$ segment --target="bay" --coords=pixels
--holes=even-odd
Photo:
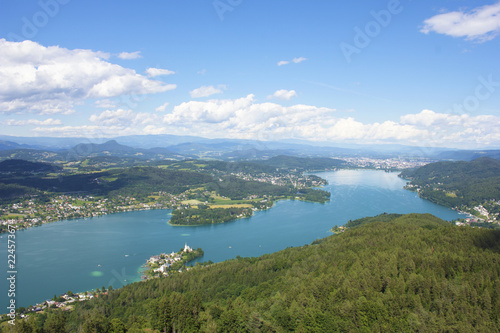
[[[323,204],[289,200],[279,201],[270,210],[257,212],[250,218],[223,224],[189,227],[169,226],[170,210],[154,210],[119,213],[96,218],[60,221],[16,232],[16,307],[32,305],[68,291],[77,292],[111,286],[118,288],[141,279],[140,268],[150,256],[164,252],[178,251],[185,243],[194,248],[202,248],[206,254],[198,261],[209,261],[218,262],[239,256],[252,257],[278,251],[290,246],[301,246],[332,234],[328,231],[335,225],[344,225],[348,220],[385,213],[430,213],[446,220],[464,217],[457,212],[421,199],[415,193],[402,189],[406,182],[394,173],[371,170],[343,170],[334,172],[314,173],[328,180],[329,184],[322,189],[332,192],[330,202]],[[7,234],[2,234],[0,241],[0,266],[6,277],[1,281],[1,305],[7,307],[9,300],[8,295]]]

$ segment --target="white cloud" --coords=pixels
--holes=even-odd
[[[402,124],[419,125],[428,127],[432,125],[437,122],[447,119],[451,116],[447,114],[438,114],[431,110],[424,109],[418,114],[410,114],[402,116],[400,119]],[[458,115],[453,117],[459,117]]]
[[[285,60],[280,61],[276,64],[279,66],[281,66],[289,64],[292,62],[296,64],[297,64],[306,60],[307,60],[307,58],[301,57],[295,57],[297,58],[293,58],[291,61]]]
[[[297,96],[297,94],[295,90],[290,90],[280,89],[282,90],[278,90],[272,95],[268,96],[268,98],[275,98],[283,100],[289,100],[292,98]]]
[[[179,133],[184,133],[189,130],[203,136],[212,137],[218,137],[222,136],[234,138],[258,139],[265,135],[277,139],[288,137],[298,131],[299,127],[309,124],[315,119],[320,119],[328,116],[335,110],[304,105],[295,105],[288,107],[273,103],[256,103],[253,94],[239,99],[211,100],[205,102],[191,101],[175,106],[172,113],[165,115],[164,122],[169,128]]]
[[[256,101],[253,94],[237,99],[214,99],[206,101],[190,101],[174,106],[173,110],[167,114],[136,112],[127,109],[109,110],[90,116],[90,125],[74,126],[56,126],[50,127],[48,122],[33,130],[35,134],[55,136],[104,137],[139,134],[158,134],[197,135],[209,138],[230,138],[264,140],[299,139],[318,141],[366,143],[396,143],[426,147],[479,148],[500,146],[500,116],[484,115],[473,116],[465,114],[460,115],[440,113],[424,109],[420,113],[403,115],[399,121],[388,121],[369,123],[364,123],[352,117],[340,117],[335,109],[300,104],[285,106],[276,103]]]
[[[129,127],[139,127],[142,125],[154,124],[156,122],[160,120],[160,119],[157,115],[149,113],[137,113],[130,110],[118,109],[116,110],[107,110],[97,115],[90,116],[89,120],[93,123],[100,126],[109,127],[111,126],[124,128]]]
[[[74,137],[85,137],[98,138],[128,135],[163,134],[167,134],[165,127],[157,126],[162,124],[162,117],[153,113],[147,113],[135,112],[131,110],[119,109],[115,110],[109,110],[90,116],[89,120],[91,125],[72,126],[38,127],[32,130],[35,134],[46,135],[61,137],[71,136]]]
[[[426,34],[430,32],[434,32],[447,35],[454,37],[466,37],[466,39],[482,42],[493,39],[500,31],[500,1],[495,4],[478,7],[468,12],[460,11],[455,11],[437,15],[430,18],[424,21],[424,25],[420,31]]]
[[[500,117],[491,115],[481,115],[473,116],[466,114],[455,114],[437,113],[431,110],[424,110],[417,114],[410,114],[402,116],[400,119],[401,124],[410,125],[415,128],[423,130],[427,129],[429,135],[425,138],[428,145],[435,146],[445,146],[459,148],[469,148],[482,147],[490,145],[500,146],[500,133],[497,128],[500,128]]]
[[[56,46],[46,47],[32,41],[10,42],[0,38],[0,112],[6,113],[21,112],[30,112],[42,114],[52,114],[59,113],[68,114],[74,112],[73,106],[89,98],[107,98],[133,94],[137,95],[163,92],[168,90],[175,89],[176,85],[153,80],[138,74],[133,70],[105,61],[106,53],[80,49],[71,50]]]
[[[140,51],[136,51],[134,52],[122,52],[117,55],[118,58],[125,60],[131,60],[135,59],[142,58],[142,56],[140,53]]]
[[[295,63],[299,63],[304,61],[308,59],[303,57],[297,57],[299,58],[295,58],[291,60]]]
[[[162,75],[170,75],[175,74],[175,72],[170,70],[157,68],[149,68],[146,70],[146,74],[150,77],[154,77]]]
[[[163,104],[155,109],[156,112],[164,112],[169,104],[169,102],[167,102]]]
[[[83,125],[81,126],[64,126],[47,128],[45,127],[39,127],[35,128],[32,132],[40,135],[46,136],[61,137],[74,137],[97,138],[108,137],[120,135],[134,134],[126,132],[123,128],[119,127],[106,127],[94,125]]]
[[[402,115],[398,121],[388,121],[369,123],[364,123],[352,117],[340,116],[335,109],[299,104],[287,106],[269,102],[258,102],[253,94],[237,99],[213,99],[206,101],[190,101],[174,106],[172,112],[165,113],[168,102],[156,108],[156,112],[137,112],[127,109],[106,110],[89,117],[89,124],[78,126],[61,126],[61,120],[51,118],[43,120],[32,119],[26,120],[7,120],[2,123],[11,126],[20,126],[33,125],[38,127],[33,130],[34,134],[56,136],[105,137],[140,134],[173,134],[182,135],[195,133],[200,136],[211,138],[230,138],[268,140],[297,139],[338,142],[367,143],[397,143],[422,146],[463,148],[496,147],[500,146],[500,116],[439,113],[431,110],[423,110],[419,113]],[[290,96],[292,91],[286,91]]]
[[[212,86],[203,86],[194,90],[190,91],[190,95],[192,98],[196,98],[207,97],[215,94],[219,94],[223,92],[223,89],[225,89],[225,85],[220,85],[216,87]]]
[[[300,104],[289,106],[266,102],[258,103],[253,94],[240,99],[215,99],[204,102],[192,101],[175,106],[172,112],[162,117],[167,133],[178,134],[194,133],[211,138],[221,137],[247,139],[277,140],[294,138],[307,140],[362,143],[398,143],[411,145],[471,148],[492,145],[500,146],[500,117],[483,115],[478,116],[442,114],[429,110],[424,110],[417,114],[408,114],[401,117],[400,121],[388,121],[369,123],[364,123],[352,117],[339,117],[334,109]]]
[[[61,121],[62,120],[49,118],[45,120],[30,119],[26,120],[18,120],[10,119],[4,122],[6,124],[4,125],[13,126],[24,126],[28,125],[43,126],[47,126],[62,125]]]
[[[109,108],[114,108],[116,107],[116,103],[114,101],[107,99],[102,99],[104,100],[99,100],[94,103],[95,107],[102,108],[106,108],[111,109]]]

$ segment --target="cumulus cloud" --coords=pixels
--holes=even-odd
[[[298,57],[291,60],[293,61],[291,62],[298,63],[302,62],[308,59],[303,57]]]
[[[289,100],[292,98],[297,96],[297,94],[295,90],[290,90],[280,89],[282,90],[278,90],[272,95],[268,96],[268,98],[275,98],[283,100]]]
[[[137,51],[133,52],[122,52],[117,55],[118,57],[119,58],[125,60],[131,60],[135,59],[142,58],[142,56],[140,53],[140,51]]]
[[[172,112],[163,117],[163,121],[169,133],[184,134],[189,132],[212,138],[221,137],[248,139],[276,140],[293,138],[298,139],[328,141],[336,142],[345,141],[359,143],[397,143],[421,146],[432,146],[469,148],[482,147],[490,145],[500,146],[500,117],[488,115],[470,116],[438,113],[431,110],[424,110],[419,113],[403,115],[399,121],[389,121],[364,123],[352,117],[339,117],[335,109],[300,104],[288,106],[268,102],[258,103],[253,94],[239,99],[215,99],[203,102],[191,101],[175,106]]]
[[[179,135],[194,134],[209,138],[225,138],[265,140],[299,139],[317,141],[368,143],[397,143],[420,146],[462,148],[475,148],[489,146],[500,146],[500,116],[439,113],[431,110],[423,110],[419,113],[402,115],[398,121],[389,121],[365,123],[352,117],[340,116],[335,109],[301,104],[286,106],[269,102],[258,102],[253,94],[235,99],[213,99],[206,101],[190,101],[176,105],[169,113],[147,112],[137,112],[127,109],[107,110],[89,117],[90,125],[74,126],[41,126],[34,129],[34,133],[55,136],[73,136],[106,137],[137,134],[175,134]]]
[[[165,103],[155,109],[156,112],[164,112],[169,104],[168,102]]]
[[[30,119],[26,120],[18,120],[10,119],[4,122],[5,125],[12,126],[24,126],[28,125],[43,126],[47,126],[62,125],[61,121],[62,120],[49,118],[45,120]]]
[[[469,117],[465,114],[461,115],[454,115],[439,113],[437,113],[431,110],[423,109],[420,113],[416,114],[411,114],[405,115],[400,117],[402,124],[408,124],[428,127],[433,125],[436,126],[448,126],[452,124],[454,125],[460,123],[462,119]]]
[[[102,99],[104,100],[99,100],[94,103],[95,107],[102,108],[108,108],[106,109],[114,108],[116,107],[116,103],[114,101],[107,99]]]
[[[175,72],[170,70],[157,68],[149,68],[146,70],[146,74],[150,77],[154,77],[162,75],[170,75],[175,74]]]
[[[107,98],[131,94],[141,95],[162,92],[176,88],[176,85],[153,80],[138,74],[134,71],[106,61],[107,54],[81,49],[71,50],[57,46],[46,47],[32,41],[10,42],[0,38],[0,112],[6,113],[21,112],[30,112],[42,114],[69,113],[73,112],[73,106],[89,98]]]
[[[280,61],[276,64],[279,66],[281,66],[289,64],[292,62],[296,64],[304,61],[308,59],[304,57],[295,57],[297,58],[293,58],[291,61],[285,60]]]
[[[447,35],[454,37],[464,37],[467,39],[482,42],[493,39],[500,31],[500,1],[495,4],[478,7],[468,12],[460,11],[454,11],[437,15],[430,18],[424,21],[424,25],[420,31],[426,34],[430,32],[434,32]]]
[[[426,129],[419,129],[414,126],[387,121],[382,123],[364,124],[351,117],[345,118],[335,117],[335,109],[300,104],[289,106],[284,106],[274,103],[258,103],[253,95],[249,95],[243,98],[223,100],[216,99],[203,102],[191,101],[175,106],[172,113],[165,115],[163,119],[166,126],[173,130],[185,132],[189,129],[203,136],[212,137],[219,137],[223,132],[225,137],[251,139],[265,138],[271,140],[276,140],[294,138],[310,140],[362,140],[366,141],[414,139],[427,133]]]
[[[70,126],[48,127],[50,128],[42,127],[33,128],[32,132],[38,135],[57,137],[79,137],[92,138],[109,137],[119,135],[117,134],[125,135],[132,134],[125,131],[120,127],[106,127],[95,125],[84,125],[80,126]]]
[[[89,137],[94,138],[120,136],[127,135],[166,134],[166,128],[162,125],[162,117],[153,113],[139,112],[135,112],[131,110],[121,109],[115,110],[108,110],[89,116],[90,125],[71,126],[38,127],[32,130],[35,134],[63,137],[69,136],[76,137]]]
[[[424,138],[429,145],[438,146],[445,146],[461,148],[468,147],[482,147],[490,145],[500,145],[500,133],[497,128],[500,128],[500,117],[491,115],[481,115],[473,116],[466,114],[456,114],[438,113],[431,110],[423,110],[419,113],[405,115],[400,118],[400,124],[409,125],[418,129],[427,129],[429,134]]]
[[[199,88],[190,91],[190,95],[192,98],[196,98],[207,97],[215,94],[219,94],[223,92],[223,89],[225,89],[225,85],[220,85],[216,87],[212,86],[203,86]]]
[[[118,109],[116,110],[107,110],[101,113],[90,116],[89,120],[93,123],[97,125],[108,127],[112,127],[112,126],[125,128],[126,127],[135,127],[143,125],[153,124],[160,119],[155,114],[147,113],[138,113],[131,110]]]

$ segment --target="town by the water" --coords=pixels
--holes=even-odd
[[[172,251],[170,254],[162,253],[158,255],[154,255],[149,258],[143,266],[145,268],[141,280],[148,280],[153,278],[166,277],[172,274],[179,274],[190,269],[186,264],[198,258],[203,256],[204,252],[201,248],[194,249],[185,243],[184,247],[177,252]],[[48,308],[58,308],[64,310],[70,310],[73,308],[72,304],[76,302],[80,302],[107,295],[109,291],[113,290],[112,285],[107,288],[97,288],[89,291],[73,293],[71,290],[59,296],[55,295],[52,299],[48,299],[43,302],[34,305],[26,309],[26,315],[24,308],[17,309],[20,318],[24,318],[30,313],[40,312]],[[197,264],[200,266],[208,265],[212,262]],[[0,316],[0,320],[4,319],[3,317],[9,315],[5,314]]]

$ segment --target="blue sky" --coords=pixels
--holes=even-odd
[[[216,138],[237,138],[267,140],[296,139],[345,143],[387,143],[464,148],[500,148],[500,35],[500,1],[375,1],[365,2],[285,0],[281,1],[241,0],[188,1],[184,0],[116,1],[43,0],[37,1],[0,0],[0,134],[20,136],[64,136],[93,138],[137,134],[185,134]]]

